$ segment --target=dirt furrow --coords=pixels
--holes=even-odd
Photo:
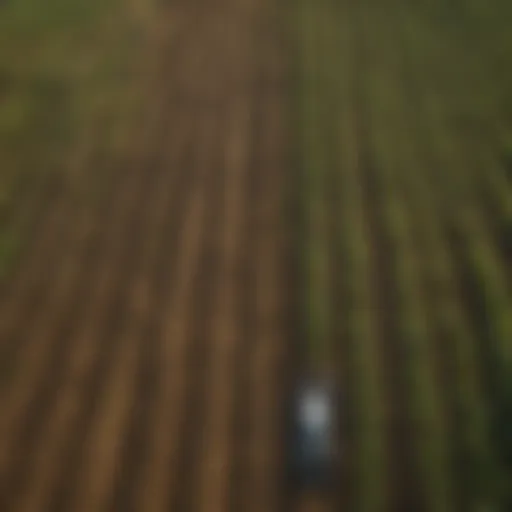
[[[143,186],[138,192],[140,201],[134,201],[137,206],[123,221],[123,227],[120,231],[125,234],[118,239],[117,258],[109,258],[103,269],[104,274],[99,276],[98,280],[103,280],[107,283],[101,291],[108,296],[107,311],[98,311],[98,316],[90,319],[91,329],[86,337],[80,336],[82,343],[97,339],[99,344],[97,353],[84,383],[84,394],[81,399],[82,406],[64,453],[65,461],[59,472],[67,476],[60,478],[67,483],[59,486],[53,499],[56,510],[67,510],[69,505],[67,500],[71,499],[75,488],[79,483],[81,462],[85,455],[84,444],[88,438],[105,387],[110,380],[110,374],[114,367],[118,353],[123,350],[123,340],[124,324],[130,321],[129,298],[130,291],[136,292],[130,277],[137,269],[140,260],[142,247],[145,241],[144,234],[146,228],[142,219],[143,207],[150,205],[142,200],[149,191]],[[186,183],[187,173],[181,170],[176,179],[175,186],[178,190]],[[189,147],[184,145],[189,141],[178,138],[180,157],[186,157]],[[184,149],[186,154],[180,154]]]
[[[109,498],[116,476],[116,469],[125,431],[126,424],[129,420],[132,403],[136,396],[137,376],[138,366],[144,352],[153,341],[145,339],[141,336],[148,313],[151,292],[150,281],[154,263],[157,257],[158,238],[164,234],[160,230],[166,210],[166,201],[175,199],[169,196],[169,183],[166,178],[166,174],[173,175],[174,169],[159,171],[159,179],[155,180],[154,188],[150,187],[138,201],[145,205],[140,224],[142,229],[135,233],[142,251],[128,295],[129,299],[127,318],[122,329],[116,334],[122,339],[122,345],[117,355],[115,365],[111,370],[108,382],[89,432],[86,443],[81,482],[71,506],[72,510],[108,510]],[[186,190],[180,190],[181,194],[186,194]]]
[[[69,261],[66,254],[73,249],[73,239],[75,234],[71,229],[72,223],[77,220],[70,213],[68,203],[67,208],[62,204],[57,203],[48,216],[41,229],[44,233],[40,246],[33,248],[33,261],[24,270],[8,294],[8,300],[0,310],[0,343],[1,365],[5,368],[0,379],[0,392],[4,391],[5,381],[15,369],[17,360],[23,357],[20,353],[24,350],[28,350],[27,346],[34,337],[33,333],[38,331],[39,326],[45,322],[56,290],[55,283],[61,278],[63,273],[62,268],[75,260],[73,255]]]
[[[104,258],[110,248],[108,242],[112,232],[118,229],[116,219],[115,208],[119,209],[119,205],[115,201],[110,222],[101,225],[100,217],[96,220],[95,233],[91,235],[91,241],[81,258],[82,282],[89,282],[90,289],[84,291],[84,308],[81,312],[81,317],[68,334],[70,339],[77,337],[73,342],[74,346],[71,359],[67,363],[64,368],[59,368],[59,372],[65,370],[61,381],[57,378],[54,385],[56,390],[61,385],[65,390],[67,380],[78,389],[99,347],[95,344],[94,323],[93,319],[107,314],[110,296],[107,292],[112,277],[105,279],[103,269],[111,263],[108,257]],[[47,410],[42,410],[34,401],[35,408],[27,405],[28,418],[24,421],[28,424],[32,423],[38,427],[33,433],[35,442],[38,436],[43,439],[42,443],[51,448],[53,443],[46,444],[45,430],[48,426],[46,421],[53,422],[50,412],[54,405],[50,403]],[[73,394],[78,390],[72,387],[71,395],[76,398],[75,405],[79,404],[78,397]],[[47,478],[51,473],[48,469],[39,475]],[[48,371],[44,379],[53,379],[54,375]],[[114,252],[110,257],[118,259],[120,255]],[[39,460],[39,451],[35,455],[35,461]],[[18,445],[14,443],[13,448],[17,449]],[[84,327],[84,331],[80,331],[80,326]],[[41,450],[40,444],[36,449]],[[26,464],[32,463],[29,459]],[[45,459],[46,465],[49,459]]]
[[[54,355],[58,364],[60,348],[58,344],[54,339],[59,322],[66,321],[66,303],[70,302],[71,292],[77,293],[81,290],[73,288],[81,270],[80,251],[81,247],[79,243],[70,256],[66,266],[61,274],[61,278],[52,289],[57,292],[53,296],[55,301],[47,301],[52,307],[46,314],[52,313],[50,318],[46,318],[46,324],[31,326],[38,329],[25,335],[35,338],[36,346],[27,346],[25,358],[20,361],[20,372],[15,374],[16,380],[10,383],[9,393],[4,399],[4,413],[0,421],[1,440],[6,443],[6,449],[0,452],[2,456],[0,467],[5,467],[3,462],[9,461],[10,451],[18,448],[15,438],[18,434],[19,424],[34,397],[44,385],[44,381],[52,355],[52,348],[57,348]],[[116,215],[123,215],[122,210],[126,204],[133,208],[137,207],[136,197],[132,194],[139,189],[135,182],[130,183],[130,179],[135,179],[137,174],[133,175],[125,180],[122,185],[124,189],[116,194],[114,203],[119,209],[117,213],[112,212],[113,223],[112,228],[114,233],[119,229],[116,223]],[[76,235],[79,241],[80,230],[76,229]],[[102,223],[99,217],[96,222]],[[123,253],[117,255],[118,260]],[[82,237],[83,244],[86,237]]]
[[[122,451],[118,462],[119,468],[109,510],[127,511],[134,508],[135,504],[133,498],[142,469],[142,465],[153,426],[151,419],[154,415],[154,398],[159,377],[158,373],[161,336],[159,325],[164,322],[163,310],[169,288],[182,270],[176,263],[175,254],[178,246],[185,236],[184,228],[197,207],[197,197],[201,195],[204,185],[204,167],[195,167],[189,154],[182,170],[186,175],[186,182],[179,184],[172,182],[162,184],[164,198],[162,202],[159,222],[160,227],[156,232],[158,236],[151,237],[146,233],[148,243],[154,243],[154,253],[147,269],[148,277],[142,284],[141,290],[144,300],[139,335],[142,345],[139,351],[135,390]],[[190,116],[193,129],[191,138],[188,142],[190,148],[195,141],[195,136],[200,127],[196,126],[197,118]],[[168,168],[168,174],[174,173],[176,169]],[[160,281],[163,277],[166,281],[166,285],[162,286]]]
[[[241,225],[243,208],[242,193],[247,174],[248,144],[250,133],[250,98],[243,96],[233,102],[229,110],[225,141],[223,147],[225,155],[224,204],[223,227],[219,235],[221,239],[221,254],[218,267],[215,271],[217,286],[214,301],[213,318],[210,335],[207,342],[211,344],[210,358],[207,372],[210,384],[206,399],[205,434],[201,441],[199,460],[201,461],[197,485],[197,510],[225,511],[228,496],[231,454],[230,424],[233,408],[233,391],[235,383],[231,381],[234,372],[235,364],[244,364],[234,360],[235,346],[246,341],[239,338],[240,332],[236,316],[237,308],[237,292],[239,241],[241,237]]]
[[[40,345],[32,348],[24,358],[20,359],[19,378],[14,380],[13,389],[17,390],[7,397],[3,428],[5,447],[2,452],[3,458],[7,465],[9,475],[7,481],[8,492],[12,495],[20,494],[18,488],[22,486],[32,453],[41,435],[41,430],[59,387],[59,377],[66,365],[71,348],[69,339],[85,308],[91,287],[88,279],[89,275],[84,274],[79,259],[80,248],[76,248],[72,253],[68,266],[62,270],[62,281],[58,283],[59,289],[59,301],[55,302],[50,317],[44,325],[32,335]]]
[[[17,457],[23,465],[24,454],[18,451],[25,448],[20,427],[26,425],[30,429],[38,426],[39,417],[30,417],[31,405],[40,409],[39,398],[46,393],[44,384],[47,376],[51,377],[48,366],[53,358],[57,369],[61,361],[60,356],[63,346],[63,337],[54,339],[62,324],[68,321],[67,315],[72,313],[74,302],[80,300],[79,292],[83,291],[80,275],[83,270],[79,259],[81,250],[87,252],[91,247],[91,242],[98,241],[94,236],[86,236],[77,225],[75,245],[67,256],[66,265],[61,271],[61,277],[54,287],[55,293],[49,301],[51,317],[46,319],[46,324],[32,326],[39,328],[25,335],[33,337],[35,346],[28,345],[19,362],[19,370],[15,375],[3,399],[3,413],[0,424],[2,448],[1,453],[2,482],[7,482],[5,472],[9,471],[11,477],[16,473],[11,466],[13,457]],[[65,336],[68,325],[61,334]]]
[[[61,234],[62,228],[66,220],[65,216],[60,215],[69,206],[69,198],[64,192],[62,182],[55,178],[49,180],[48,189],[54,189],[52,194],[50,190],[39,192],[41,203],[44,198],[45,209],[35,207],[37,214],[34,223],[36,227],[29,242],[30,251],[24,255],[23,265],[18,266],[15,273],[3,282],[1,286],[0,304],[2,305],[0,327],[7,330],[5,325],[9,318],[7,312],[15,310],[15,306],[24,298],[25,293],[29,291],[35,293],[29,286],[35,286],[39,271],[51,262],[51,254],[59,256],[59,248],[56,243],[57,235]],[[54,229],[57,225],[61,229]]]
[[[261,174],[257,208],[254,304],[254,347],[249,367],[250,381],[250,402],[251,406],[248,454],[249,475],[247,489],[241,509],[250,511],[265,510],[280,510],[283,503],[282,487],[285,482],[282,443],[285,434],[282,430],[284,403],[289,376],[287,353],[287,318],[285,309],[286,299],[290,291],[287,280],[287,262],[283,256],[286,249],[286,243],[283,219],[286,213],[283,203],[285,198],[284,192],[287,164],[283,150],[284,143],[285,111],[281,95],[276,92],[262,96],[259,106],[261,113],[257,172]]]
[[[75,240],[61,263],[61,268],[53,286],[48,286],[49,294],[37,319],[27,318],[28,324],[19,327],[21,333],[13,339],[13,345],[16,344],[17,352],[16,360],[10,360],[10,374],[5,376],[1,395],[4,406],[4,413],[0,421],[1,442],[5,442],[7,447],[15,447],[16,443],[12,441],[12,435],[18,435],[19,420],[26,410],[28,404],[33,398],[34,393],[38,392],[43,375],[52,358],[52,351],[60,349],[53,337],[56,325],[60,323],[63,314],[71,314],[76,284],[81,270],[77,264],[79,255],[86,241],[86,234],[77,229],[74,236]],[[0,468],[5,468],[4,460],[7,452],[3,448],[0,452]]]
[[[204,158],[209,157],[208,163],[210,176],[207,188],[208,194],[206,201],[208,214],[206,220],[201,256],[199,260],[198,271],[192,284],[192,306],[190,325],[186,332],[187,336],[184,341],[186,345],[182,371],[184,391],[179,397],[182,406],[179,417],[175,418],[177,431],[177,445],[173,446],[168,492],[169,506],[171,510],[189,510],[196,490],[192,471],[200,462],[198,448],[204,429],[204,418],[206,394],[209,384],[206,379],[206,373],[211,347],[208,341],[210,335],[213,310],[213,302],[215,287],[215,271],[218,265],[219,251],[218,233],[220,229],[224,205],[223,189],[224,175],[221,140],[217,135],[224,133],[225,121],[221,108],[210,112],[214,130],[216,134],[207,150],[204,150]]]
[[[255,322],[256,250],[259,233],[258,224],[258,206],[261,201],[261,161],[259,157],[261,132],[261,104],[257,90],[251,96],[250,118],[248,168],[243,192],[244,212],[241,220],[242,224],[239,244],[239,259],[237,292],[238,300],[238,326],[239,340],[235,348],[235,367],[232,378],[234,383],[233,412],[231,425],[232,457],[230,468],[230,485],[229,504],[225,509],[234,511],[246,509],[245,501],[246,495],[250,491],[249,482],[249,468],[248,451],[251,409],[252,405],[250,393],[250,365],[254,356],[255,342]]]
[[[89,337],[80,326],[87,328],[87,319],[93,318],[97,314],[101,315],[101,311],[95,310],[83,316],[84,322],[78,323],[75,327],[75,335],[69,340],[70,350],[69,359],[57,386],[60,391],[53,402],[51,410],[47,415],[47,422],[43,424],[43,431],[38,434],[41,440],[31,469],[35,479],[32,483],[31,491],[23,493],[25,497],[31,496],[29,503],[37,503],[35,496],[42,495],[47,496],[54,482],[60,458],[57,454],[62,454],[63,446],[63,439],[67,438],[80,412],[78,405],[83,399],[85,381],[96,359],[101,352],[101,347],[96,345],[93,337]],[[154,185],[156,191],[163,195],[159,200],[155,198],[155,208],[160,209],[153,214],[157,218],[165,215],[164,209],[168,207],[170,194],[177,179],[176,171],[169,169],[167,175],[156,181]],[[140,317],[145,314],[139,309],[144,307],[143,298],[134,297],[131,315]],[[152,239],[148,237],[143,246],[157,243],[161,237],[154,236]],[[148,294],[141,281],[140,294]],[[30,510],[31,504],[21,506],[19,510]],[[184,139],[177,139],[177,149],[183,144]],[[36,471],[44,464],[47,468],[45,472]],[[51,471],[48,470],[48,460],[56,461],[51,466]],[[155,251],[155,247],[146,247],[146,252]],[[115,264],[115,260],[111,260],[109,264]],[[158,220],[157,226],[164,221]],[[41,502],[46,502],[42,497]]]
[[[70,190],[66,188],[64,179],[61,178],[58,192],[45,199],[46,207],[44,212],[38,212],[32,235],[21,256],[22,260],[18,264],[15,272],[2,286],[2,292],[0,296],[0,348],[1,360],[11,365],[20,351],[28,344],[31,338],[27,331],[46,320],[48,296],[52,293],[55,281],[59,279],[65,259],[66,252],[72,247],[75,234],[76,224],[80,222],[82,217],[102,206],[95,204],[90,205],[89,213],[85,207],[82,212],[77,209]],[[93,162],[93,150],[88,146],[86,151],[73,155],[74,159],[70,164],[69,172],[75,172],[74,167],[86,167]]]
[[[63,188],[33,245],[43,252],[39,261],[24,260],[29,269],[12,280],[14,295],[1,304],[0,325],[2,355],[17,356],[19,372],[7,377],[0,425],[0,508],[16,512],[45,511],[218,510],[280,510],[284,478],[282,412],[286,379],[288,267],[285,258],[283,210],[286,165],[283,151],[285,131],[280,53],[265,31],[270,25],[268,2],[251,0],[242,4],[227,0],[212,7],[198,2],[180,9],[182,30],[177,47],[165,38],[155,57],[154,85],[139,140],[134,140],[124,168],[112,168],[112,182],[97,204],[81,209]],[[256,32],[266,44],[256,44]]]
[[[204,112],[226,112],[228,119],[216,118],[221,136],[215,139],[214,155],[215,171],[215,196],[212,196],[215,226],[206,245],[202,263],[202,285],[199,289],[194,314],[198,323],[189,334],[189,347],[187,357],[186,402],[181,421],[181,443],[176,455],[177,478],[174,482],[171,501],[173,509],[186,510],[192,508],[223,509],[228,505],[231,470],[231,425],[234,418],[232,391],[237,384],[232,382],[233,371],[240,362],[234,359],[243,340],[238,339],[239,325],[237,290],[241,233],[226,231],[227,240],[223,242],[222,233],[235,223],[241,221],[242,208],[240,191],[236,193],[236,183],[248,171],[244,163],[230,162],[229,151],[235,150],[234,159],[247,159],[247,155],[236,155],[237,150],[247,151],[250,134],[248,130],[250,111],[248,88],[250,77],[252,20],[248,15],[253,7],[248,3],[240,6],[223,5],[208,18],[200,19],[204,41],[192,42],[180,82],[181,94],[189,98],[189,108],[196,108]],[[224,243],[228,243],[227,256],[222,256]],[[235,201],[233,213],[229,210],[231,200]],[[228,332],[221,332],[225,324]],[[225,173],[232,177],[221,178]]]
[[[183,219],[182,230],[182,239],[175,244],[171,251],[165,251],[167,263],[172,266],[173,285],[168,305],[162,313],[162,324],[159,343],[159,362],[158,383],[151,416],[153,423],[146,448],[145,464],[141,469],[141,474],[134,491],[133,506],[134,510],[146,510],[163,511],[168,509],[169,495],[169,488],[173,488],[173,478],[176,472],[175,455],[177,450],[178,430],[183,409],[184,385],[186,381],[184,360],[189,331],[192,327],[195,284],[200,276],[199,264],[204,241],[207,237],[208,219],[211,215],[206,198],[211,182],[211,176],[203,176],[203,181],[199,180]],[[198,158],[192,163],[205,173],[212,174],[210,160],[216,125],[213,118],[205,120],[199,130]]]

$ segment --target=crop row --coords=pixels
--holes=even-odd
[[[373,510],[387,498],[385,467],[390,462],[385,429],[390,420],[383,377],[390,363],[384,356],[386,337],[381,329],[376,268],[391,273],[393,329],[400,356],[395,364],[398,372],[404,372],[407,391],[404,406],[415,445],[414,463],[429,510],[453,510],[455,500],[461,500],[467,510],[506,501],[510,447],[505,428],[511,404],[511,307],[506,263],[512,215],[507,173],[487,142],[468,148],[454,120],[453,93],[447,80],[446,59],[439,59],[436,30],[404,3],[391,9],[371,3],[301,1],[296,26],[300,42],[302,131],[304,173],[302,201],[309,227],[304,247],[309,321],[308,340],[312,348],[319,341],[326,352],[331,335],[330,322],[346,323],[345,353],[352,356],[339,364],[352,365],[353,389],[348,391],[354,402],[354,462],[358,509]],[[341,218],[337,220],[339,237],[329,245],[326,177],[334,170],[338,175],[336,195],[341,204]],[[347,301],[331,310],[328,288],[329,276],[335,265],[340,266]],[[495,112],[483,102],[476,103],[482,112],[464,112],[465,102],[458,105],[463,115],[493,121]],[[369,187],[373,189],[378,222],[368,210]],[[377,229],[389,254],[378,254],[383,248],[374,238]],[[342,256],[332,261],[333,244]],[[474,162],[466,154],[475,150]]]
[[[478,343],[475,348],[481,356],[481,371],[484,377],[490,413],[490,429],[494,444],[494,451],[501,458],[502,470],[502,482],[496,486],[504,504],[509,504],[510,497],[505,489],[510,488],[510,475],[511,449],[509,435],[504,431],[509,423],[512,400],[510,377],[512,373],[511,357],[512,329],[512,304],[510,300],[510,286],[503,260],[491,236],[493,220],[504,228],[502,235],[506,242],[510,232],[510,189],[505,181],[502,169],[490,158],[480,167],[475,166],[469,155],[477,154],[478,146],[469,145],[455,130],[443,114],[449,109],[445,96],[434,88],[429,86],[428,75],[418,64],[414,70],[421,85],[428,107],[422,113],[428,125],[428,138],[431,144],[433,178],[437,185],[438,204],[446,231],[451,240],[461,288],[461,299],[466,308],[466,316]],[[495,204],[494,219],[486,214],[481,195],[482,188],[489,200]],[[409,42],[413,37],[411,23],[402,23],[408,30],[406,36]],[[491,471],[487,479],[493,477]],[[469,336],[466,343],[471,344]]]

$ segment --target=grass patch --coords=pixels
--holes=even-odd
[[[1,7],[0,22],[0,183],[0,215],[3,220],[30,210],[30,203],[49,177],[73,183],[72,190],[78,190],[101,177],[106,167],[76,164],[76,155],[85,145],[111,159],[121,156],[129,146],[128,137],[136,111],[140,107],[143,58],[150,34],[147,18],[136,11],[136,2],[129,0],[49,0],[43,3],[36,0],[12,0]],[[11,247],[11,240],[7,239],[0,244]],[[0,233],[1,240],[7,236]]]

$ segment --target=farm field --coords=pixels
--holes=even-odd
[[[506,1],[304,0],[278,2],[271,0],[162,1],[144,0],[50,1],[44,10],[35,0],[11,0],[0,7],[0,452],[0,510],[9,512],[174,511],[276,511],[505,512],[512,509],[512,80],[511,8]],[[286,400],[295,377],[317,368],[333,376],[342,393],[339,439],[342,456],[337,488],[327,495],[306,496],[286,484]]]
[[[298,160],[302,163],[298,205],[302,214],[301,244],[305,330],[313,353],[324,361],[326,350],[337,363],[346,400],[344,440],[347,450],[342,501],[351,510],[420,510],[510,509],[510,436],[512,309],[510,290],[512,189],[506,155],[510,126],[510,74],[504,67],[507,39],[494,2],[488,8],[459,2],[459,10],[452,11],[448,2],[312,2],[303,0],[297,9],[296,40],[301,43],[296,59],[300,79]]]

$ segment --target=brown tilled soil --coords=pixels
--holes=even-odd
[[[288,369],[289,284],[285,181],[288,177],[284,47],[275,5],[268,0],[193,1],[164,4],[161,15],[161,43],[149,63],[147,107],[125,160],[115,164],[90,156],[87,164],[109,169],[102,194],[95,196],[93,205],[78,202],[62,187],[49,189],[38,207],[40,217],[28,251],[0,297],[0,404],[0,511],[16,512],[187,511],[283,511],[282,403]],[[166,17],[173,20],[173,33],[165,33]]]

